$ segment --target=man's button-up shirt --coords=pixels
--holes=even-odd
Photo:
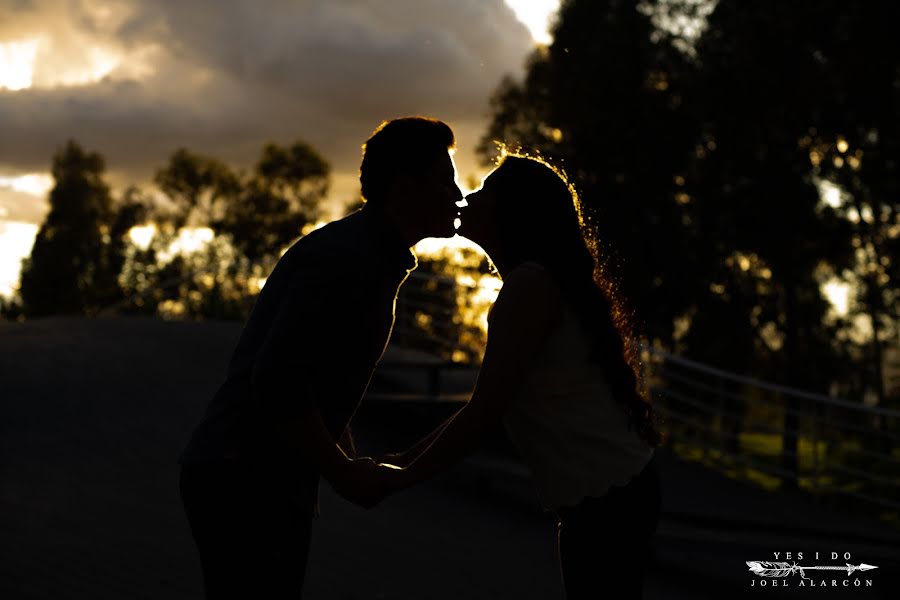
[[[274,442],[273,425],[314,407],[319,409],[331,434],[338,439],[354,413],[389,340],[394,318],[394,305],[398,289],[417,261],[388,217],[378,208],[366,206],[353,214],[318,229],[298,241],[282,256],[260,293],[230,361],[226,378],[212,399],[204,417],[181,456],[181,464],[197,464],[232,459],[284,463],[293,461]]]

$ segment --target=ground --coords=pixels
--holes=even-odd
[[[176,457],[222,376],[241,325],[232,323],[176,323],[140,318],[47,319],[24,323],[0,323],[0,379],[4,382],[0,410],[0,599],[201,598],[200,566],[178,498]],[[553,517],[539,509],[525,473],[509,458],[478,455],[441,477],[399,495],[368,511],[346,504],[323,485],[322,515],[315,524],[305,598],[317,600],[561,599]],[[646,598],[734,598],[807,593],[816,598],[897,598],[898,539],[873,520],[853,519],[796,498],[776,495],[732,481],[661,452],[659,456],[664,490],[664,511],[646,589]],[[875,586],[847,590],[751,589],[746,560],[774,560],[772,552],[852,551],[852,561],[880,565],[868,574]],[[373,402],[359,416],[361,430],[376,428],[386,409]],[[613,592],[615,565],[601,568]]]

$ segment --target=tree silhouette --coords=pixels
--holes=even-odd
[[[692,72],[686,58],[668,42],[651,40],[655,29],[649,16],[629,2],[579,2],[568,0],[561,5],[551,47],[537,49],[528,60],[526,76],[521,83],[506,78],[492,100],[493,119],[479,150],[486,159],[493,155],[493,140],[534,149],[562,167],[578,187],[590,222],[597,231],[612,273],[620,280],[620,288],[645,323],[648,335],[671,342],[674,331],[673,320],[690,306],[698,277],[693,271],[693,257],[687,253],[693,226],[683,221],[683,207],[674,199],[681,191],[676,183],[687,162],[686,148],[693,146],[693,125],[683,107],[686,83]]]
[[[215,231],[229,235],[236,248],[253,263],[277,252],[300,236],[303,226],[316,220],[321,213],[320,204],[328,193],[330,166],[310,145],[298,142],[287,148],[272,144],[266,145],[254,174],[245,181],[239,194],[226,206],[224,217],[212,224]]]
[[[68,141],[53,157],[52,172],[55,183],[49,195],[50,210],[38,233],[30,256],[23,261],[20,292],[25,316],[36,317],[57,314],[88,314],[119,298],[121,294],[117,279],[124,257],[125,237],[129,229],[142,218],[144,206],[130,198],[119,207],[113,203],[108,186],[103,179],[105,164],[101,154],[86,151],[74,141]]]
[[[134,298],[127,311],[141,313],[161,312],[171,317],[236,319],[245,317],[252,305],[258,284],[269,272],[285,247],[300,237],[305,226],[314,222],[321,215],[321,204],[327,194],[330,178],[330,167],[312,146],[298,141],[287,147],[270,143],[265,146],[254,169],[248,172],[240,171],[213,157],[200,155],[183,148],[176,151],[155,175],[155,182],[167,201],[155,209],[153,216],[157,229],[147,249],[131,248],[122,276]],[[187,256],[178,255],[160,264],[184,229],[206,227],[213,231],[215,237],[206,247]]]
[[[242,185],[239,177],[229,166],[214,158],[197,155],[184,148],[179,148],[170,158],[167,164],[156,172],[154,179],[158,187],[172,204],[167,216],[167,220],[175,230],[188,226],[209,226],[217,220],[222,218],[224,207],[240,192]]]
[[[822,273],[841,273],[854,269],[868,285],[860,288],[871,311],[883,314],[886,300],[880,271],[891,263],[882,260],[885,234],[889,226],[884,203],[896,202],[896,172],[884,150],[895,150],[898,115],[897,94],[897,53],[882,43],[891,37],[884,24],[889,16],[885,3],[867,3],[865,8],[840,2],[766,3],[762,6],[722,1],[711,16],[709,34],[701,41],[697,52],[703,61],[704,136],[715,141],[716,150],[697,163],[699,194],[707,203],[728,206],[729,232],[741,250],[757,255],[771,270],[778,311],[774,326],[784,340],[779,357],[781,380],[798,387],[827,391],[831,376],[847,373],[834,347],[835,331],[824,323],[828,305],[821,292]],[[798,424],[795,400],[786,402],[784,452],[785,467],[795,473]],[[880,199],[868,209],[884,227],[854,226],[847,210],[863,212],[862,203],[880,185]],[[823,179],[839,184],[850,194],[842,209],[822,202],[818,187]],[[895,172],[886,177],[875,175],[866,182],[861,176],[863,152],[869,150],[866,162],[875,171]],[[894,141],[865,144],[866,136],[880,128]],[[853,244],[866,249],[860,266],[855,264]]]
[[[890,24],[897,15],[896,9],[888,2],[844,3],[830,0],[818,5],[812,15],[816,57],[828,87],[816,101],[818,119],[807,140],[815,175],[836,185],[841,198],[834,208],[851,227],[852,259],[834,274],[854,283],[853,313],[865,315],[872,330],[869,348],[866,386],[874,391],[879,404],[886,404],[888,383],[884,369],[886,344],[900,339],[900,286],[900,262],[896,258],[900,247],[900,150],[900,47],[883,43],[894,35]]]
[[[303,226],[315,220],[320,215],[320,204],[327,194],[330,174],[329,164],[311,147],[301,141],[286,148],[272,143],[266,145],[254,170],[249,175],[238,172],[215,158],[197,155],[183,148],[173,154],[166,165],[157,171],[154,181],[172,204],[165,224],[176,231],[186,226],[209,227],[217,234],[227,235],[239,252],[253,263],[277,254],[283,247],[300,236]]]
[[[648,336],[700,360],[804,388],[825,391],[835,379],[856,377],[846,359],[858,355],[841,330],[846,322],[831,320],[821,284],[830,275],[856,283],[857,305],[873,325],[872,376],[883,388],[881,346],[897,335],[897,251],[899,235],[897,158],[900,123],[900,48],[890,44],[891,3],[732,1],[661,0],[641,2],[567,0],[562,3],[551,47],[536,50],[528,61],[523,81],[503,80],[492,101],[493,120],[479,150],[490,159],[493,139],[533,148],[560,163],[575,182],[609,254],[617,256],[622,289],[645,320]],[[785,466],[796,473],[797,407],[789,400],[786,407]],[[843,199],[837,206],[822,202],[823,181],[836,185]],[[703,12],[702,27],[683,26]]]

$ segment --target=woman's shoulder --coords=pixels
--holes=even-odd
[[[560,295],[560,290],[559,285],[547,267],[535,261],[528,261],[522,263],[511,270],[504,278],[504,282],[503,289],[512,289],[516,290],[520,289],[546,293],[552,295]]]
[[[526,305],[535,310],[547,313],[558,313],[562,305],[562,294],[558,284],[547,268],[536,262],[531,261],[520,264],[510,271],[504,278],[503,286],[497,299],[497,305],[514,305],[521,306]]]
[[[550,276],[549,269],[539,262],[534,260],[529,260],[521,263],[510,272],[510,274],[518,272],[539,272]]]

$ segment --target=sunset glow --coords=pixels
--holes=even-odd
[[[42,197],[48,193],[53,185],[53,179],[49,173],[30,173],[25,175],[13,176],[0,176],[0,189],[4,188],[33,195],[37,197]]]
[[[0,254],[3,258],[0,262],[0,296],[7,297],[12,296],[19,286],[19,279],[22,259],[30,255],[38,229],[37,225],[28,223],[8,222],[0,222]]]
[[[506,0],[506,2],[514,12],[516,16],[529,30],[535,42],[544,45],[549,45],[552,41],[552,37],[549,31],[550,20],[559,7],[559,0]]]
[[[0,42],[0,89],[18,91],[38,87],[43,88],[81,86],[98,82],[110,74],[124,62],[131,62],[126,70],[129,74],[147,72],[147,68],[140,59],[146,52],[142,53],[133,60],[127,61],[114,50],[94,45],[86,45],[83,50],[75,54],[63,49],[55,47],[47,36],[23,40]]]
[[[0,89],[7,89],[13,91],[29,88],[32,84],[35,60],[38,47],[38,40],[14,41],[0,43]]]
[[[57,85],[62,86],[77,86],[90,84],[101,80],[112,72],[120,63],[120,58],[110,50],[94,47],[86,51],[84,65],[78,68],[64,69],[54,72],[44,83],[51,86]]]

